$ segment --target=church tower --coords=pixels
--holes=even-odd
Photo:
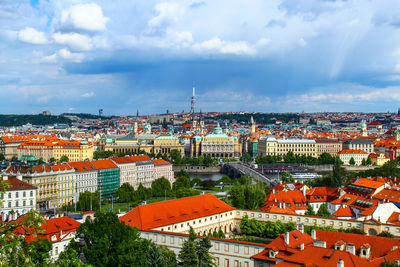
[[[250,128],[249,130],[251,134],[255,133],[256,131],[256,124],[253,118],[253,117],[252,115],[250,121],[250,125],[249,129]]]
[[[364,136],[368,136],[367,126],[365,121],[363,121],[361,125],[361,136],[366,137]]]

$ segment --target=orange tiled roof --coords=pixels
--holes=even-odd
[[[386,183],[378,181],[374,181],[370,179],[366,178],[360,178],[355,182],[351,184],[353,185],[363,187],[371,188],[376,189],[384,185]]]
[[[109,169],[118,168],[118,166],[110,160],[108,159],[105,159],[101,160],[95,160],[91,161],[92,164],[95,168],[99,170],[102,169]]]
[[[340,207],[333,215],[336,217],[354,217],[355,215],[349,206],[345,207]]]
[[[197,196],[183,198],[160,202],[146,205],[138,206],[120,218],[120,220],[131,226],[135,226],[141,230],[154,228],[202,217],[221,213],[222,212],[230,211],[235,209],[211,194],[206,194]]]
[[[7,191],[18,190],[29,190],[36,189],[38,188],[34,186],[22,181],[17,178],[13,176],[9,176],[6,181],[3,178],[3,181],[7,183],[12,187],[7,188]],[[0,186],[0,190],[2,189]]]
[[[172,165],[171,163],[165,160],[161,159],[153,159],[154,165],[155,167],[160,166]]]
[[[362,150],[358,149],[359,150],[349,149],[345,149],[341,151],[340,150],[339,154],[368,154],[368,153]]]

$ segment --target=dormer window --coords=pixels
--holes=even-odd
[[[275,251],[272,249],[270,249],[269,252],[269,257],[271,258],[275,258]]]

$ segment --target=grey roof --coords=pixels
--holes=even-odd
[[[371,139],[363,138],[356,138],[358,139],[353,139],[346,141],[346,143],[351,144],[373,144]]]

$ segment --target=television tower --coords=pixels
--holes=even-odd
[[[195,83],[193,80],[193,94],[191,98],[191,112],[192,116],[194,114],[195,104],[196,99],[195,98]]]

